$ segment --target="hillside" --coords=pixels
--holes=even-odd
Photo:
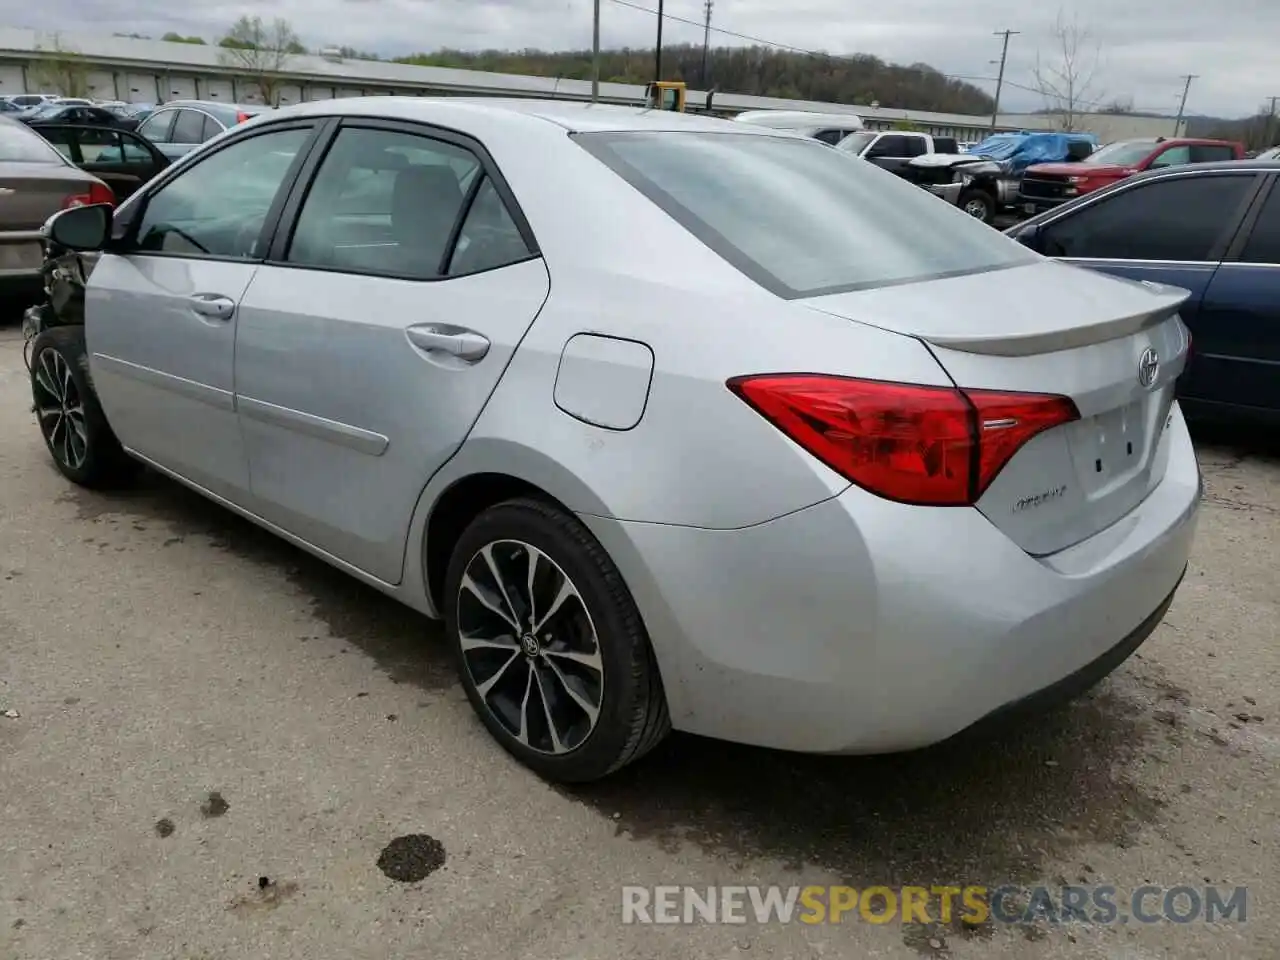
[[[1236,119],[1195,116],[1189,117],[1187,121],[1188,136],[1212,137],[1242,141],[1248,149],[1262,149],[1280,143],[1280,119],[1272,118],[1268,110],[1261,110],[1254,116]]]
[[[975,85],[950,79],[926,64],[895,65],[868,55],[833,57],[793,53],[760,46],[710,49],[708,56],[707,84],[701,79],[702,47],[687,45],[663,46],[663,79],[682,80],[698,90],[709,86],[723,92],[865,105],[877,100],[882,107],[966,114],[989,114],[993,107],[992,97]],[[547,52],[533,50],[472,52],[448,49],[396,58],[401,63],[575,79],[591,78],[591,51]],[[601,51],[601,81],[641,84],[653,80],[654,50],[624,49]]]

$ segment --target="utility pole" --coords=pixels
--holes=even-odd
[[[1280,96],[1270,96],[1270,110],[1265,131],[1265,141],[1262,145],[1262,149],[1268,149],[1272,146],[1274,123],[1276,116],[1276,109],[1277,101],[1280,101]]]
[[[598,102],[599,92],[600,62],[600,20],[601,0],[594,0],[593,17],[593,50],[591,99],[593,103]]]
[[[1003,78],[1005,70],[1009,40],[1012,35],[1019,35],[1019,31],[1007,29],[1002,31],[995,31],[994,36],[1003,37],[1002,52],[999,64],[998,77],[990,128],[994,132],[996,128],[1003,83]]]
[[[659,82],[662,78],[662,39],[664,15],[664,4],[663,0],[658,0],[657,11],[657,30],[655,52],[655,73],[654,80]]]
[[[701,84],[704,89],[708,89],[708,55],[712,13],[713,9],[713,0],[705,0],[704,7],[704,37],[700,76]]]
[[[1184,88],[1175,124],[1174,136],[1176,137],[1181,135],[1182,124],[1185,108],[1190,86],[1193,80],[1198,78],[1198,75],[1186,75]]]

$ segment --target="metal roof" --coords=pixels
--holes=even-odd
[[[291,55],[281,75],[290,80],[356,86],[363,84],[464,94],[531,96],[587,100],[591,93],[590,80],[529,76],[355,59],[331,60],[320,55]],[[56,48],[75,53],[97,64],[162,72],[167,70],[246,75],[224,61],[219,46],[64,32],[56,34],[0,26],[0,59],[30,60]],[[990,124],[990,117],[721,93],[714,95],[713,107],[728,110],[796,110],[820,113],[856,113],[865,120],[891,121],[900,119],[938,126],[985,128]],[[605,102],[637,104],[646,100],[644,85],[601,82],[600,97]],[[706,92],[691,90],[687,94],[688,103],[695,108],[705,103]],[[1016,127],[1027,125],[1024,118]]]

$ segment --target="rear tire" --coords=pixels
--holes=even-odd
[[[126,484],[137,472],[138,464],[125,453],[106,419],[94,390],[85,343],[83,325],[52,327],[37,335],[31,345],[31,384],[38,426],[58,470],[74,483],[91,488],[108,488]]]
[[[446,577],[444,613],[466,694],[485,726],[507,751],[546,779],[568,783],[598,780],[646,754],[670,731],[670,720],[658,670],[640,614],[617,568],[579,519],[542,500],[521,497],[484,510],[464,531],[454,549]]]
[[[982,190],[970,189],[961,193],[957,205],[965,212],[984,223],[991,223],[994,219],[996,211],[996,204],[989,194]]]

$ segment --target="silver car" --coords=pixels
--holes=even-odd
[[[1047,260],[889,173],[794,134],[680,113],[562,103],[372,98],[305,103],[243,125],[162,174],[120,207],[67,211],[50,225],[57,243],[103,253],[88,283],[86,328],[51,328],[35,341],[33,390],[43,434],[62,472],[80,484],[118,483],[136,460],[150,465],[444,624],[477,714],[505,749],[545,776],[570,782],[602,777],[650,750],[670,728],[801,752],[888,752],[937,742],[1008,706],[1072,693],[1111,671],[1155,629],[1184,574],[1201,480],[1173,389],[1190,345],[1178,313],[1185,291],[1110,278]]]

